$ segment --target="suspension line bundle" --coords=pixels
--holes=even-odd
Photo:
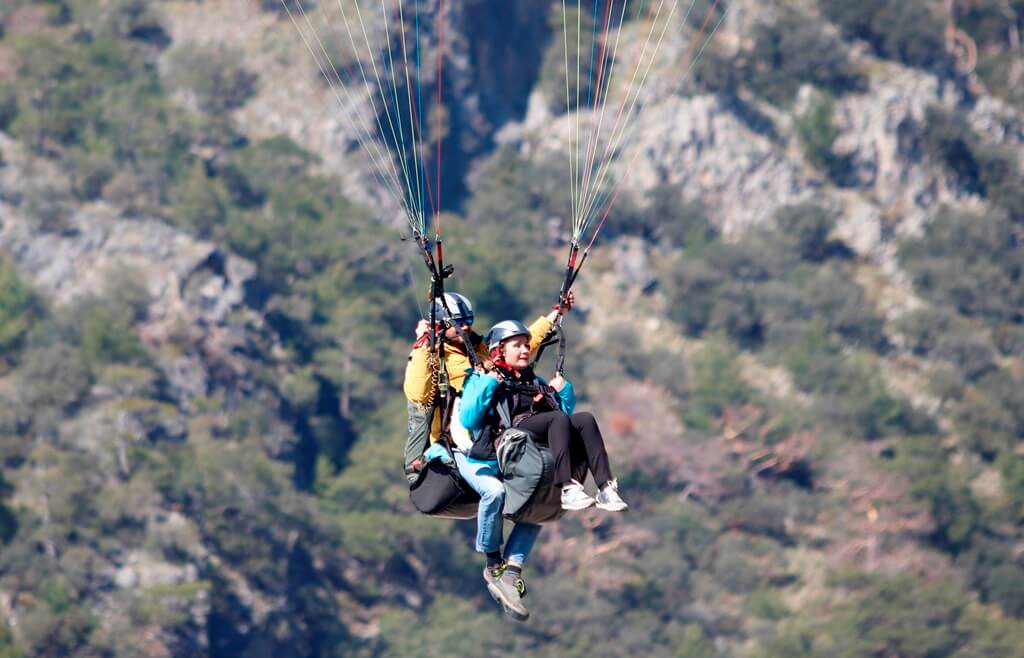
[[[590,0],[578,0],[573,11],[566,0],[561,0],[565,84],[569,145],[570,204],[572,216],[568,255],[558,298],[558,313],[552,332],[544,340],[535,359],[540,358],[544,348],[555,343],[559,345],[555,373],[563,375],[566,352],[566,339],[562,324],[569,294],[641,151],[636,152],[626,166],[620,166],[619,157],[628,135],[635,129],[634,118],[643,105],[641,99],[645,84],[681,5],[681,0],[593,0],[590,39],[589,70],[583,69],[584,7]],[[699,1],[708,6],[686,50],[681,79],[686,79],[728,14],[728,8],[721,8],[719,0],[690,0],[681,22],[685,29]],[[638,54],[623,52],[623,31],[640,32],[642,44]],[[613,120],[606,126],[608,100],[615,95],[619,96]],[[616,75],[625,66],[629,80],[624,84]],[[580,96],[583,87],[587,89],[586,100]],[[713,29],[704,36],[714,20]],[[635,13],[626,11],[635,6]]]

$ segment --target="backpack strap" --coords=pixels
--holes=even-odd
[[[497,411],[502,425],[501,430],[513,427],[513,424],[511,416],[511,411],[509,407],[509,401],[508,396],[503,396],[502,398],[496,406]]]
[[[446,405],[442,412],[441,426],[438,441],[443,443],[448,449],[450,453],[453,449],[453,444],[450,433],[451,419],[455,404],[455,395],[450,395],[446,397]]]

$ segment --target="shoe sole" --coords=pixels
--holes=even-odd
[[[516,611],[507,604],[499,589],[494,585],[489,584],[487,587],[489,593],[496,603],[498,603],[502,607],[505,614],[517,621],[525,621],[529,619],[529,610],[524,613]]]
[[[594,505],[594,501],[591,501],[584,504],[575,504],[568,506],[562,503],[561,509],[568,511],[578,511],[586,509]]]
[[[595,506],[600,509],[607,511],[613,512],[617,512],[624,511],[628,509],[628,504],[618,505],[596,503]]]

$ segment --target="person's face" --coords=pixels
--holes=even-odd
[[[529,363],[530,349],[528,336],[516,336],[509,339],[503,343],[502,348],[504,358],[507,364],[514,368],[525,368]]]
[[[448,326],[445,332],[446,339],[450,342],[459,342],[460,337],[457,329],[453,326]],[[467,335],[471,332],[471,325],[464,322],[459,322],[460,326]]]

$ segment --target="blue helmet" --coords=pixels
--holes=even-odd
[[[530,330],[521,322],[516,320],[506,320],[494,325],[486,335],[485,340],[489,351],[492,351],[500,346],[503,341],[516,336],[531,336]]]
[[[449,320],[459,322],[468,325],[472,325],[474,320],[474,313],[472,304],[466,297],[457,293],[445,293],[443,298],[435,298],[434,303],[434,313],[439,322]]]

